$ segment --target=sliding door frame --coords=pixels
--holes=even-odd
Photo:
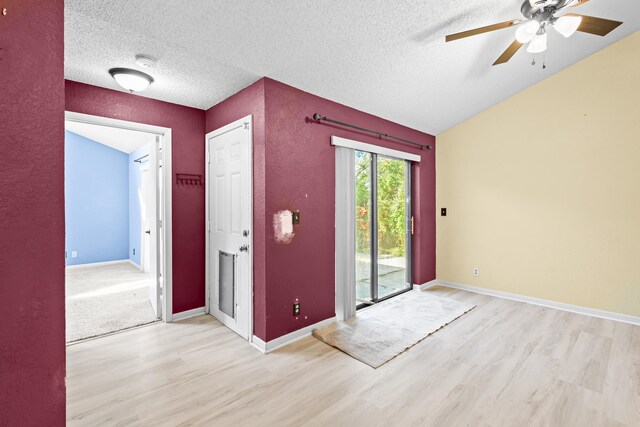
[[[412,186],[411,161],[386,155],[383,156],[395,160],[404,162],[405,176],[405,282],[406,288],[384,296],[385,297],[379,298],[378,291],[378,254],[379,247],[378,240],[378,202],[377,200],[378,188],[377,182],[378,178],[378,154],[374,152],[362,151],[370,154],[370,172],[369,176],[370,192],[370,253],[371,257],[370,276],[370,282],[371,302],[364,302],[357,305],[356,309],[364,308],[406,292],[412,289],[412,258],[413,246],[412,237],[413,231],[412,198]]]
[[[378,302],[378,251],[379,247],[378,240],[378,206],[377,197],[378,191],[377,178],[378,164],[377,159],[378,155],[375,153],[370,153],[370,159],[371,163],[370,168],[370,207],[371,211],[370,216],[370,255],[371,259],[370,272],[370,287],[372,303]]]
[[[339,320],[346,320],[354,315],[357,309],[372,305],[412,289],[412,273],[413,247],[412,236],[413,224],[411,195],[412,189],[412,164],[421,162],[421,155],[357,141],[340,137],[333,135],[331,139],[331,145],[336,147],[336,249],[335,258],[336,274],[335,278],[336,290],[336,315]],[[376,177],[375,185],[377,186],[377,155],[404,161],[405,167],[405,190],[405,195],[406,217],[406,256],[405,281],[407,288],[374,301],[369,301],[358,304],[356,296],[356,239],[355,224],[356,220],[355,211],[355,151],[365,152],[376,158],[375,167],[375,174],[370,170],[370,175]],[[369,245],[375,244],[376,258],[378,247],[377,230],[371,229]],[[376,283],[378,266],[372,264],[372,268],[376,274]],[[371,215],[377,215],[377,209],[372,209]]]

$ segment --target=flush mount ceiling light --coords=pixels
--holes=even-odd
[[[108,71],[109,73],[120,86],[132,93],[135,92],[139,92],[145,90],[150,84],[154,82],[153,78],[147,74],[136,70],[125,68],[113,68]]]
[[[524,0],[521,6],[521,12],[525,19],[515,19],[446,36],[446,42],[452,41],[513,26],[517,26],[515,34],[516,39],[492,65],[507,63],[523,45],[528,43],[527,52],[532,53],[544,52],[547,48],[547,32],[546,27],[552,27],[567,39],[577,31],[602,36],[606,36],[623,22],[569,13],[559,16],[560,12],[566,8],[579,6],[591,0]]]

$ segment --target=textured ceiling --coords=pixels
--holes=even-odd
[[[71,121],[67,120],[65,123],[65,130],[75,133],[84,137],[128,154],[155,140],[155,135],[144,132],[130,130],[106,126]]]
[[[640,29],[640,0],[593,0],[571,12],[623,21],[622,25],[604,38],[579,32],[567,40],[550,30],[545,70],[541,69],[542,55],[536,55],[537,66],[531,66],[532,56],[521,49],[509,63],[494,67],[490,65],[513,40],[515,29],[510,28],[445,44],[444,35],[519,17],[520,0],[474,0],[458,1],[414,0],[398,1],[366,0],[244,0],[65,0],[65,74],[67,79],[115,89],[119,88],[107,73],[108,68],[119,66],[135,68],[134,54],[143,53],[159,58],[158,66],[149,72],[157,81],[142,95],[206,110],[265,75],[312,93],[423,131],[437,134]]]

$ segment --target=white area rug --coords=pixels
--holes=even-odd
[[[153,322],[157,320],[149,301],[149,287],[153,280],[152,274],[142,272],[129,263],[69,269],[66,272],[66,341],[71,342],[110,333]]]
[[[434,332],[471,310],[475,305],[461,302],[420,291],[410,291],[360,311],[355,316],[345,322],[337,322],[313,331],[313,336],[326,343],[375,368],[379,367]]]

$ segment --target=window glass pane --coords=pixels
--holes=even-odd
[[[377,167],[377,209],[378,231],[378,299],[407,288],[406,275],[406,200],[405,177],[405,161],[378,156]]]

